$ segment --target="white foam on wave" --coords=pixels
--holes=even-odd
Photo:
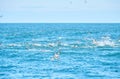
[[[31,45],[35,46],[43,46],[41,44],[35,43]]]
[[[93,39],[93,44],[95,44],[97,46],[109,46],[114,47],[115,46],[115,42],[113,41],[112,40],[110,37],[102,37],[102,39],[97,41],[98,40]]]
[[[120,42],[120,40],[117,41]]]
[[[53,52],[51,50],[43,49],[45,50],[41,50],[41,52]]]
[[[11,47],[13,46],[14,47],[15,46],[19,47],[23,45],[19,44],[12,43],[10,44],[6,44]]]
[[[40,41],[42,39],[37,39],[39,38],[35,39],[32,39],[32,41]]]
[[[65,43],[61,43],[62,46],[69,46],[69,44]]]
[[[58,37],[58,39],[62,39],[64,37]]]
[[[39,49],[31,48],[33,49],[29,49],[26,51],[38,52],[51,52],[51,50],[45,49]]]

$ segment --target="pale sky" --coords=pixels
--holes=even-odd
[[[0,23],[120,23],[120,0],[87,0],[87,2],[84,1],[86,0],[0,0]]]

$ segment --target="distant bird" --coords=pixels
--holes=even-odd
[[[0,19],[1,18],[4,16],[0,15]]]
[[[59,49],[58,52],[55,53],[51,59],[51,60],[55,60],[59,59],[60,53],[61,53]]]
[[[72,4],[74,2],[70,1],[69,3]]]
[[[84,0],[84,3],[87,4],[87,0]]]

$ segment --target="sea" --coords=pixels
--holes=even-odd
[[[120,79],[120,23],[0,23],[0,79]]]

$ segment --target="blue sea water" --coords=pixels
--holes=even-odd
[[[120,24],[111,24],[104,23],[102,24],[99,23],[93,24],[65,23],[44,23],[39,24],[35,23],[31,24],[27,23],[14,23],[16,24],[8,23],[1,23],[0,26],[0,79],[120,79]]]

